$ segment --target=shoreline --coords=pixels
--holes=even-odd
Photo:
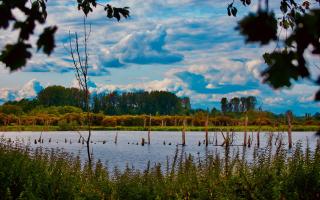
[[[19,132],[30,131],[39,132],[46,131],[44,132],[65,131],[87,131],[86,126],[62,128],[58,126],[9,126],[5,127],[1,126],[0,128],[0,132]],[[92,129],[94,131],[148,131],[149,127],[129,126],[106,127],[102,126],[93,126]],[[276,132],[287,132],[288,128],[284,125],[278,127],[264,126],[258,127],[260,126],[249,126],[246,128],[248,132],[253,132],[262,131],[267,132],[265,131]],[[210,126],[207,128],[209,132],[216,131],[228,131],[241,132],[245,131],[245,126]],[[180,131],[184,128],[181,126],[168,126],[164,127],[158,126],[150,127],[150,131],[171,132],[175,132]],[[320,126],[315,126],[295,125],[292,127],[292,131],[307,132],[315,132],[319,130]],[[193,127],[189,126],[185,127],[185,131],[200,132],[205,132],[207,127]]]

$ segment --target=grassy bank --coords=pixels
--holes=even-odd
[[[0,131],[66,131],[83,130],[87,130],[85,126],[66,126],[62,127],[58,126],[0,126]],[[92,129],[95,130],[101,130],[110,131],[114,130],[125,131],[148,131],[149,127],[135,126],[121,126],[111,127],[97,126],[93,126]],[[281,131],[287,132],[287,126],[282,126],[275,128],[271,126],[248,126],[247,129],[249,132],[254,131],[258,131],[260,127],[260,131],[272,131],[276,132]],[[212,126],[208,127],[208,131],[232,131],[241,132],[245,130],[245,126]],[[319,126],[311,125],[296,125],[292,127],[292,131],[297,131],[314,132],[319,130],[320,128]],[[163,126],[165,127],[157,126],[151,127],[151,131],[181,131],[183,127],[179,126]],[[195,126],[187,126],[185,131],[205,131],[205,127]]]
[[[287,151],[278,147],[275,155],[271,155],[271,150],[260,152],[255,151],[251,165],[242,159],[242,155],[237,155],[231,158],[227,153],[223,158],[216,155],[208,155],[204,160],[200,161],[189,156],[183,158],[177,153],[171,163],[166,166],[146,166],[146,170],[142,172],[127,168],[123,173],[116,169],[111,174],[98,161],[92,169],[87,165],[81,167],[80,161],[63,154],[51,153],[47,154],[39,151],[30,156],[30,152],[13,148],[0,144],[0,193],[2,199],[128,199],[132,200],[155,199],[284,199],[320,199],[320,145],[312,152],[308,148],[303,151],[299,146],[293,150],[292,157],[287,157]]]

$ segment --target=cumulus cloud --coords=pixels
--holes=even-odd
[[[38,93],[42,90],[43,90],[43,87],[41,83],[35,79],[31,79],[33,80],[28,81],[23,87],[19,89],[5,88],[0,89],[0,102],[12,101],[16,100],[27,99],[31,99],[37,96]]]
[[[166,42],[167,33],[164,27],[158,25],[154,30],[142,31],[131,33],[122,39],[116,44],[109,48],[103,48],[103,63],[105,63],[105,66],[118,67],[127,64],[169,64],[178,62],[182,61],[183,57],[181,54],[175,53],[165,48]]]

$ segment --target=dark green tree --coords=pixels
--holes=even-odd
[[[240,110],[240,99],[237,97],[235,97],[231,99],[231,101],[233,109],[232,111],[235,112],[239,112]]]
[[[222,98],[220,104],[221,102],[221,112],[224,114],[228,112],[228,103],[229,105],[228,100],[226,97],[224,97]]]

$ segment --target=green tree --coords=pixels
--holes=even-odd
[[[235,97],[231,99],[231,101],[233,109],[232,111],[235,112],[239,112],[240,110],[240,99],[237,97]]]
[[[221,102],[221,112],[224,114],[228,112],[228,99],[225,97],[222,98],[220,104]]]

